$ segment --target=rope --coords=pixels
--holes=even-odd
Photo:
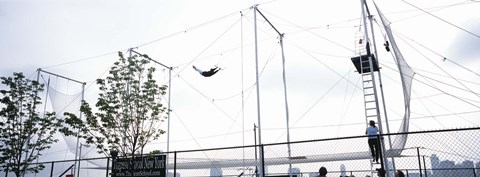
[[[40,67],[44,69],[46,68],[49,68],[61,66],[69,64],[71,64],[79,62],[93,59],[109,55],[114,54],[119,52],[117,51],[113,52],[110,52],[94,56],[80,59],[75,60],[63,63],[62,63],[55,65],[48,66],[44,67]],[[128,51],[128,49],[122,49],[124,50],[119,50],[122,51]]]
[[[193,139],[195,143],[199,146],[200,149],[202,149],[202,147],[195,137],[193,135],[191,131],[187,128],[185,124],[175,111],[172,110],[172,111],[176,116],[177,114],[178,119],[180,122],[185,128],[185,129]],[[209,161],[213,161],[212,160],[207,154],[206,151],[201,151]],[[217,167],[215,163],[212,163],[212,166],[216,168]]]
[[[345,78],[343,77],[342,77],[333,85],[322,95],[316,100],[314,104],[312,104],[298,119],[291,125],[294,126],[296,124],[306,116],[320,101],[331,91]],[[278,139],[275,141],[278,141],[279,140],[281,136],[285,135],[286,132],[284,131],[282,135],[280,135]]]
[[[425,9],[435,9],[430,11],[431,12],[442,10],[447,8],[455,6],[467,4],[466,3],[470,1],[466,0],[468,1],[452,4],[443,6],[439,6],[424,8]],[[398,22],[413,18],[419,16],[423,14],[416,14],[418,15],[414,15],[400,19],[394,21],[397,22]],[[395,14],[409,12],[413,12],[418,10],[403,10],[405,11],[400,11],[388,13],[389,14]]]
[[[310,33],[327,41],[340,47],[352,52],[356,52],[355,51],[343,45],[336,42],[325,37],[312,32],[310,29],[302,27],[298,25],[294,24],[294,23],[282,18],[275,15],[266,11],[266,13],[267,13],[286,22],[291,24]]]
[[[238,20],[236,21],[225,31],[213,41],[204,49],[195,57],[186,64],[188,65],[184,67],[178,72],[180,73],[188,67],[196,60],[205,52],[222,37],[231,29],[240,21]]]
[[[402,38],[400,36],[400,39],[407,43],[410,47],[429,61],[439,69],[449,76],[450,78],[454,80],[469,91],[471,93],[475,95],[480,98],[480,94],[476,93],[464,84],[450,74],[442,68],[435,63],[429,58],[422,53],[416,48],[411,45],[411,44],[407,42]]]
[[[339,73],[320,60],[316,57],[312,55],[309,51],[310,50],[307,50],[303,48],[302,48],[293,42],[291,42],[295,47],[299,49],[306,54],[311,57],[315,60],[317,61],[331,71],[342,78],[348,81],[353,85],[357,85],[355,83],[351,82],[347,79],[345,77],[345,76]],[[357,88],[359,88],[358,86]]]
[[[353,89],[353,91],[351,95],[347,105],[341,113],[340,118],[340,123],[341,125],[346,115],[348,109],[346,108],[349,108],[352,101],[354,97],[353,95],[355,94],[357,89]],[[344,94],[343,102],[345,103],[347,98],[347,94],[346,94],[348,90],[348,83],[345,88],[345,96]],[[360,77],[358,77],[357,82],[356,84],[357,88],[361,81]],[[336,135],[338,136],[340,130],[340,126],[338,126]],[[348,73],[351,73],[353,68],[354,67],[350,67],[350,69]],[[351,79],[346,79],[349,80]]]
[[[234,12],[212,20],[208,21],[192,27],[167,35],[151,41],[140,44],[132,48],[136,48],[145,46],[167,39],[173,37],[177,35],[183,34],[187,32],[201,27],[221,20],[237,13],[238,12]],[[48,68],[56,67],[64,65],[71,64],[88,60],[95,59],[101,57],[118,53],[118,51],[111,51],[113,52],[109,52],[93,56],[75,60],[67,62],[54,65],[47,66],[45,67],[40,67],[45,69]],[[119,50],[122,52],[127,52],[130,48],[126,49]],[[247,9],[249,8],[247,8],[240,10],[242,11]]]
[[[436,16],[429,12],[414,5],[405,1],[405,0],[402,1],[409,5],[422,11],[448,24],[455,27],[460,30],[465,32],[471,35],[480,39],[480,36],[463,28],[456,25],[437,16]]]
[[[448,61],[453,63],[458,66],[480,77],[480,74],[457,63],[445,56],[437,52],[432,49],[431,49],[420,43],[402,34],[397,32],[394,33],[402,37],[399,39],[401,39],[405,38],[424,48],[442,58],[443,58],[444,61]]]
[[[467,101],[466,100],[452,94],[446,92],[442,90],[437,87],[431,85],[419,80],[414,77],[413,79],[415,80],[440,92],[450,96],[459,100],[475,107],[480,108],[480,106],[474,104]],[[440,81],[439,80],[435,80],[418,73],[417,74],[425,78],[427,78],[444,84],[450,86],[455,87],[451,85]],[[393,70],[395,70],[387,66],[384,67],[389,68]]]

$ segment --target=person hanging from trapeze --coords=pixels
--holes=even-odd
[[[203,76],[205,77],[209,77],[215,74],[216,73],[220,70],[222,69],[220,68],[217,66],[216,65],[213,69],[212,67],[209,71],[204,71],[200,69],[199,69],[195,66],[193,64],[193,69],[194,69],[198,72]]]

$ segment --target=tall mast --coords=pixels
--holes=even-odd
[[[360,72],[365,84],[365,76],[369,77],[368,82],[371,82],[371,88],[373,92],[373,99],[375,104],[374,109],[375,107],[375,116],[377,119],[380,134],[383,134],[383,129],[381,116],[379,106],[377,89],[375,75],[375,70],[374,66],[378,66],[378,62],[374,61],[370,52],[370,48],[369,31],[367,25],[367,16],[370,21],[371,26],[372,24],[372,19],[367,7],[366,0],[361,0],[362,15],[364,31],[366,44],[367,57],[368,59],[369,73],[364,73],[363,68]],[[387,177],[390,177],[389,168],[387,164],[385,143],[383,137],[380,137],[379,141],[381,146],[381,159],[383,167],[387,173]],[[372,46],[376,46],[373,33],[373,28],[371,28],[372,36]],[[362,56],[360,56],[360,67],[362,67]],[[367,109],[370,109],[365,107],[366,111],[366,115],[368,118]],[[379,79],[380,87],[382,87],[381,81]],[[383,108],[385,108],[385,103],[383,100]],[[364,93],[367,88],[363,85],[364,89]],[[379,69],[376,70],[380,73]],[[383,94],[383,90],[382,93]]]
[[[257,10],[257,4],[253,6],[254,12],[254,27],[255,47],[255,55],[256,75],[256,90],[257,96],[256,94],[257,102],[257,108],[258,128],[258,143],[260,146],[259,155],[260,153],[260,159],[263,163],[264,158],[263,157],[263,151],[261,137],[261,119],[260,108],[259,83],[259,79],[258,60],[258,56],[257,27],[257,16],[256,18]],[[261,175],[259,176],[263,176],[264,174],[264,169],[262,165],[260,165],[259,172]]]

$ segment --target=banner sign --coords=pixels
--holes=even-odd
[[[130,158],[119,158],[114,161],[113,166],[113,170],[112,177],[165,177],[166,155],[156,155],[154,156],[150,156]]]

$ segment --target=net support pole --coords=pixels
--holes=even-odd
[[[280,41],[279,42],[281,47],[282,59],[282,70],[284,93],[284,98],[286,114],[286,118],[287,138],[287,144],[289,164],[289,176],[292,176],[292,166],[290,162],[291,158],[290,138],[289,123],[289,111],[287,95],[286,79],[285,64],[285,59],[283,41],[284,34],[279,31],[263,14],[258,8],[255,8],[255,12],[256,10],[268,23],[277,33],[279,36]]]
[[[167,113],[167,148],[166,146],[167,150],[166,164],[168,164],[169,160],[170,148],[169,150],[170,142],[170,127],[171,103],[171,77],[172,67],[168,67],[169,71],[168,91],[168,96]],[[166,168],[166,174],[168,177],[168,168]],[[174,170],[174,176],[175,174],[175,168]]]
[[[377,88],[376,83],[375,76],[373,68],[373,64],[372,57],[368,55],[370,69],[370,73],[372,80],[372,85],[374,90],[374,94],[376,107],[377,117],[377,121],[379,126],[379,130],[380,134],[383,134],[382,121],[380,114],[377,91],[376,88]],[[366,1],[367,0],[361,0],[361,5],[363,24],[365,34],[365,38],[368,44],[369,37],[369,31],[367,25],[367,15],[371,24],[371,16],[369,12],[368,11],[368,7]],[[383,136],[379,138],[381,145],[382,161],[384,162],[383,167],[384,168],[386,172],[389,172],[388,162],[387,161],[385,152],[386,152],[384,140]],[[372,42],[372,46],[376,46],[375,41],[374,39]],[[390,177],[390,173],[385,173],[387,177]],[[372,36],[373,34],[373,28],[371,28],[372,32]],[[383,100],[383,104],[385,104]],[[368,45],[366,46],[369,47]],[[369,50],[368,48],[366,49]]]
[[[85,82],[81,82],[77,80],[73,79],[60,75],[43,70],[40,68],[38,68],[37,71],[38,71],[38,75],[40,75],[40,72],[42,72],[58,77],[71,81],[78,83],[82,85],[82,101],[84,98],[84,92],[86,83]],[[70,170],[73,172],[74,176],[75,176],[79,177],[75,174],[75,167],[77,167],[78,149],[79,141],[79,137],[77,136],[76,146],[75,149],[76,149],[75,154],[75,161],[72,169]],[[79,118],[82,119],[82,115],[80,111],[80,113]],[[77,132],[81,131],[78,128]],[[40,78],[36,78],[38,79]]]
[[[76,167],[78,165],[77,169],[79,170],[75,173],[75,176],[80,177],[80,162],[81,156],[80,158],[81,153],[81,148],[82,144],[80,142],[80,137],[78,135],[80,131],[80,127],[77,131],[76,150],[76,159],[77,157],[77,153],[78,153],[80,154],[78,157],[78,161],[74,161],[77,163],[75,163]],[[85,84],[82,84],[82,99],[81,99],[83,102],[84,98]],[[83,115],[81,111],[79,111],[79,119],[82,120]],[[79,151],[80,152],[77,152],[78,149]]]
[[[257,4],[253,6],[254,14],[254,32],[255,52],[255,64],[256,74],[255,72],[256,80],[256,90],[257,106],[258,136],[258,141],[260,146],[262,145],[261,134],[261,124],[260,103],[260,97],[259,90],[260,85],[259,80],[258,57],[258,44],[257,23],[257,8],[258,4]],[[264,176],[265,172],[263,166],[257,164],[258,167],[259,165],[259,175],[260,177]],[[263,148],[260,148],[259,151],[260,158],[259,158],[262,162],[264,161],[264,157]]]
[[[388,135],[389,134],[391,133],[390,130],[388,118],[387,113],[386,104],[386,100],[385,100],[383,87],[381,75],[381,69],[379,69],[378,72],[379,83],[380,93],[381,99],[383,104],[382,105],[385,119],[385,123]],[[374,42],[373,48],[374,46],[375,55],[377,58],[377,60],[375,60],[377,66],[381,66],[379,64],[380,56],[379,58],[377,47]],[[391,136],[389,135],[387,136],[390,149],[392,149],[392,143]],[[395,157],[391,156],[392,165],[393,167],[393,171],[395,171],[396,167],[394,158]],[[370,27],[373,31],[373,17],[372,19],[369,15]],[[375,41],[375,35],[376,34],[372,33],[372,40]],[[386,152],[386,150],[385,145],[382,150],[384,151],[382,152]],[[386,161],[387,157],[386,154],[384,154]]]
[[[170,125],[171,99],[171,82],[172,80],[171,75],[173,68],[174,67],[170,67],[151,58],[146,55],[145,55],[134,50],[132,49],[134,48],[130,48],[129,51],[137,54],[143,56],[149,60],[155,63],[160,65],[165,68],[169,70],[168,90],[168,94],[167,113],[167,148],[166,146],[167,154],[166,162],[168,165],[170,150],[169,148],[170,144]],[[166,168],[166,174],[168,174],[168,168]]]
[[[280,36],[280,43],[282,55],[282,69],[284,93],[284,98],[286,115],[286,119],[287,135],[287,146],[288,150],[289,166],[289,176],[291,177],[292,175],[291,153],[290,137],[289,124],[289,111],[287,95],[286,77],[285,64],[285,57],[284,52],[283,39],[284,35],[282,33]]]
[[[39,73],[40,72],[43,72],[51,75],[65,79],[79,83],[84,85],[86,84],[85,82],[81,82],[77,80],[73,79],[60,75],[56,74],[43,70],[40,68],[38,68]]]

